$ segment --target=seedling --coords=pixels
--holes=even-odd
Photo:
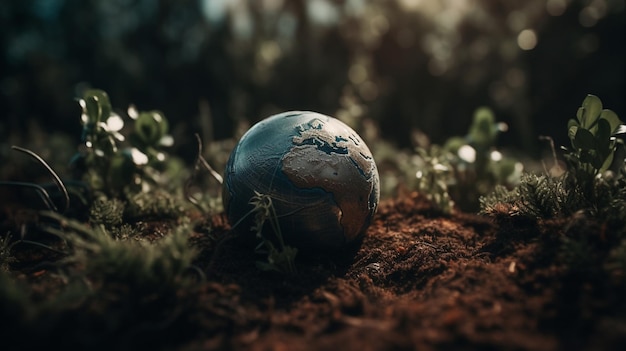
[[[602,102],[597,96],[591,95],[587,95],[577,112],[576,119],[570,119],[568,123],[568,135],[570,139],[573,150],[566,156],[570,162],[580,165],[580,169],[592,175],[600,174],[609,169],[613,162],[615,152],[619,144],[623,144],[622,140],[616,138],[616,135],[626,133],[626,127],[614,111],[607,109],[603,109]]]
[[[417,151],[423,162],[423,166],[416,172],[415,176],[417,180],[417,190],[428,198],[433,204],[433,205],[444,213],[451,213],[454,207],[454,203],[449,194],[449,186],[455,183],[452,161],[454,157],[452,154],[442,149],[437,145],[433,145],[427,150],[419,147]]]
[[[417,189],[433,202],[436,207],[446,213],[452,212],[455,203],[463,210],[469,211],[477,209],[479,197],[488,193],[498,185],[515,185],[519,180],[523,168],[522,164],[511,158],[507,157],[495,148],[496,139],[499,134],[507,129],[506,124],[496,122],[493,112],[489,108],[483,107],[475,110],[472,123],[466,136],[462,137],[453,137],[447,140],[443,147],[432,145],[426,148],[418,146],[417,150],[422,162],[418,164],[418,169],[415,174],[417,178]]]
[[[623,218],[624,214],[614,209],[626,209],[623,161],[614,159],[615,151],[623,142],[615,136],[626,132],[626,128],[616,114],[610,110],[603,110],[601,100],[593,95],[587,95],[578,111],[576,117],[568,122],[568,133],[573,150],[564,149],[569,168],[564,172],[548,172],[542,175],[528,174],[523,176],[519,186],[511,191],[500,188],[488,196],[481,198],[481,212],[486,213],[496,213],[501,205],[518,214],[539,218],[545,218],[569,216],[581,210],[603,219],[616,219]],[[620,173],[607,172],[610,167],[620,167]]]
[[[158,183],[158,170],[162,168],[166,158],[162,149],[172,144],[173,140],[168,134],[168,121],[159,111],[138,112],[133,106],[128,111],[128,116],[135,121],[134,128],[129,134],[128,141],[122,133],[125,123],[124,119],[113,111],[108,95],[102,90],[88,90],[79,101],[82,111],[81,121],[83,125],[82,140],[85,148],[71,161],[82,174],[86,181],[95,192],[107,195],[119,196],[128,193],[134,193],[151,190],[154,184]]]
[[[285,244],[276,212],[273,205],[271,197],[255,191],[255,194],[249,202],[253,206],[254,220],[254,224],[251,229],[256,233],[256,237],[260,241],[255,250],[256,253],[267,255],[267,262],[261,261],[257,261],[257,267],[262,270],[269,271],[275,271],[283,273],[296,274],[295,258],[297,254],[298,250]],[[264,230],[266,223],[269,223],[269,230]],[[270,231],[274,236],[273,238],[267,237]]]

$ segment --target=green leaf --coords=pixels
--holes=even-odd
[[[446,142],[443,147],[444,150],[451,153],[456,154],[458,151],[462,146],[467,145],[467,141],[465,138],[461,137],[450,137]]]
[[[88,118],[87,123],[89,125],[97,125],[100,121],[102,112],[99,104],[96,98],[92,96],[84,97],[85,106],[84,111]]]
[[[495,121],[495,117],[491,109],[486,107],[482,107],[477,109],[474,113],[472,124],[468,133],[468,137],[471,145],[480,148],[487,148],[494,144],[498,131]]]
[[[575,119],[570,119],[567,124],[568,130],[572,127],[578,127],[579,125],[578,121]]]
[[[579,124],[580,124],[583,118],[583,117],[585,110],[583,107],[579,107],[576,114],[577,120]]]
[[[577,126],[570,126],[568,129],[568,136],[572,142],[573,144],[578,130],[580,128]]]
[[[136,168],[131,156],[128,154],[123,153],[119,153],[114,155],[111,159],[108,177],[109,177],[109,185],[114,189],[122,189],[126,185],[134,183],[131,181]]]
[[[589,152],[591,151],[584,151],[580,153],[579,160],[583,163],[591,163],[593,159],[593,155]]]
[[[575,147],[579,149],[586,150],[590,150],[594,149],[595,143],[595,139],[593,135],[587,130],[582,128],[578,128],[576,132],[575,137],[573,141]]]
[[[599,169],[599,172],[602,173],[609,169],[613,161],[614,157],[614,152],[611,152],[606,158],[603,163]]]
[[[168,132],[168,124],[166,119],[158,112],[153,111],[151,112],[141,112],[136,121],[135,128],[136,133],[141,141],[147,145],[154,145]]]
[[[612,134],[616,133],[619,128],[619,126],[624,123],[619,119],[619,118],[616,113],[611,110],[607,109],[603,109],[600,115],[600,119],[606,120],[609,123],[610,127],[611,134]]]
[[[600,153],[606,155],[610,152],[609,147],[610,140],[611,134],[611,127],[609,123],[606,119],[598,119],[598,127],[596,135],[596,150]]]
[[[84,94],[84,99],[86,103],[87,114],[91,118],[90,122],[97,123],[106,121],[110,115],[112,110],[110,100],[107,93],[104,91],[96,89],[89,89]]]
[[[602,102],[597,96],[589,94],[584,100],[582,104],[582,113],[579,108],[578,114],[582,114],[579,116],[579,122],[583,128],[590,129],[594,125],[596,121],[599,117],[602,109]]]
[[[606,158],[601,155],[598,153],[593,153],[592,155],[591,162],[590,162],[595,169],[598,170],[601,168]]]

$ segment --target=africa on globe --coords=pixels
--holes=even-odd
[[[226,166],[223,193],[224,208],[233,229],[241,233],[250,232],[254,218],[250,201],[258,193],[271,197],[283,239],[288,244],[303,250],[338,249],[359,241],[363,236],[376,211],[379,199],[379,178],[376,164],[368,147],[354,130],[339,120],[319,113],[302,111],[292,111],[274,115],[259,122],[246,132],[232,152]]]

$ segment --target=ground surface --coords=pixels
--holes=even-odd
[[[218,243],[229,231],[221,216],[213,217],[213,235],[196,233],[192,241],[201,251],[197,261],[206,271],[206,282],[154,304],[169,306],[158,311],[136,307],[117,295],[111,295],[106,302],[80,304],[51,319],[50,331],[35,330],[31,333],[14,326],[3,326],[15,348],[53,344],[70,348],[137,349],[330,350],[619,350],[626,346],[626,305],[623,301],[626,291],[623,272],[600,275],[591,270],[575,268],[561,260],[556,247],[570,220],[540,222],[511,218],[483,217],[465,214],[446,216],[436,212],[419,195],[411,194],[396,200],[383,201],[360,249],[352,255],[300,258],[297,275],[292,277],[257,271],[249,243],[237,238]],[[26,280],[41,281],[40,290],[56,285],[46,282],[46,268],[25,271]],[[594,233],[605,229],[589,226],[582,229]]]

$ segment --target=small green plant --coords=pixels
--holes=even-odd
[[[133,129],[129,132],[128,141],[123,133],[125,126],[125,120],[119,115],[114,113],[108,95],[103,91],[94,89],[86,91],[79,103],[82,108],[81,120],[83,127],[82,139],[84,144],[81,152],[74,157],[73,164],[83,172],[83,176],[93,191],[110,196],[121,196],[127,193],[147,192],[159,181],[159,171],[165,168],[166,155],[162,149],[173,144],[173,139],[168,134],[168,121],[159,111],[138,112],[132,107],[128,110],[128,115],[134,122]]]
[[[417,150],[418,154],[423,162],[423,166],[416,172],[415,177],[417,181],[416,187],[418,191],[426,196],[433,204],[437,208],[445,213],[451,213],[454,207],[454,203],[449,194],[449,186],[455,183],[453,168],[453,160],[454,156],[450,153],[442,149],[437,145],[432,145],[429,149],[419,148]]]
[[[588,95],[578,110],[576,118],[568,121],[568,133],[573,149],[565,149],[568,168],[565,172],[538,174],[524,174],[518,187],[510,191],[500,188],[481,199],[481,212],[489,214],[497,212],[502,204],[515,213],[537,218],[548,218],[569,216],[581,210],[585,211],[593,216],[604,220],[626,218],[618,209],[626,209],[626,195],[624,176],[626,169],[622,168],[616,173],[607,170],[611,167],[623,167],[623,160],[614,160],[615,151],[622,142],[614,136],[624,132],[624,124],[612,110],[602,110],[602,103],[596,96]]]
[[[481,213],[490,215],[498,213],[504,208],[510,215],[521,215],[539,218],[551,218],[559,216],[563,213],[564,209],[572,206],[570,203],[575,197],[568,194],[563,177],[554,177],[526,173],[521,176],[520,184],[512,190],[500,185],[495,188],[494,191],[480,198]]]
[[[97,209],[92,208],[90,216],[96,222],[107,222],[114,218],[103,218],[114,214],[118,223],[122,219],[128,220],[147,216],[153,218],[157,217],[176,218],[184,211],[183,183],[187,175],[183,162],[175,157],[168,156],[164,150],[173,144],[173,138],[168,134],[169,126],[167,119],[158,111],[139,112],[132,105],[128,110],[126,120],[114,112],[106,92],[94,89],[86,91],[79,103],[83,110],[81,120],[83,127],[82,140],[84,144],[72,161],[74,167],[93,193],[93,199],[105,201],[118,199],[119,203],[92,203]],[[98,214],[101,209],[106,212]],[[112,229],[109,222],[107,228]]]
[[[295,259],[298,249],[285,244],[275,210],[270,196],[256,192],[250,201],[253,206],[253,212],[255,215],[254,224],[250,229],[256,233],[256,238],[260,241],[255,250],[256,253],[267,255],[267,261],[257,261],[257,267],[262,270],[269,271],[275,271],[283,273],[292,274],[296,273]],[[268,231],[274,234],[274,238],[269,238],[267,235]],[[269,223],[269,230],[264,230],[266,223]]]
[[[481,107],[474,112],[472,123],[466,136],[462,137],[453,137],[447,140],[443,147],[435,145],[417,147],[417,151],[420,158],[415,175],[417,179],[417,190],[424,194],[433,201],[434,205],[445,213],[450,213],[453,209],[455,204],[465,211],[475,211],[479,205],[478,200],[480,196],[487,194],[498,185],[512,186],[518,184],[523,168],[522,164],[510,157],[506,157],[495,148],[497,135],[506,129],[506,125],[502,123],[497,123],[493,113],[489,108]]]
[[[125,202],[119,199],[114,199],[98,198],[93,203],[90,209],[89,218],[89,223],[97,225],[103,225],[108,229],[119,226],[123,223],[124,219],[123,217],[125,208]]]
[[[621,121],[611,110],[602,110],[600,99],[589,94],[584,100],[576,115],[568,124],[568,133],[572,146],[569,150],[564,148],[567,169],[563,169],[558,162],[551,138],[541,137],[551,142],[555,166],[541,174],[524,174],[518,187],[511,190],[500,187],[490,194],[481,198],[481,212],[505,221],[521,216],[532,220],[557,219],[564,223],[562,235],[558,236],[557,246],[547,245],[548,250],[553,250],[555,260],[563,263],[575,276],[606,274],[623,275],[626,259],[626,244],[626,169],[622,161],[615,158],[615,152],[621,143],[614,136],[625,131]]]
[[[570,119],[568,123],[568,135],[570,139],[573,150],[569,152],[566,156],[576,167],[594,176],[608,170],[613,162],[616,149],[621,140],[614,136],[624,132],[623,123],[619,118],[616,113],[608,109],[604,109],[601,101],[597,96],[591,95],[587,95],[577,113],[575,119]]]

